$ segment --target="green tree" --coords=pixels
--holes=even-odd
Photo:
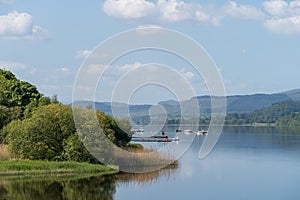
[[[72,111],[70,107],[65,105],[57,104],[50,104],[52,105],[44,106],[39,108],[33,113],[32,117],[23,121],[17,121],[10,124],[4,128],[4,132],[8,135],[9,148],[16,157],[32,159],[36,159],[57,160],[61,159],[61,155],[63,151],[63,141],[75,132],[75,127],[72,116]],[[22,129],[15,129],[15,127],[19,127],[22,126]]]
[[[18,106],[24,106],[28,105],[31,101],[38,100],[41,96],[36,87],[33,85],[27,82],[18,80],[15,75],[11,72],[6,70],[0,69],[0,82],[2,86],[0,89],[0,93],[1,97],[0,102],[1,104],[9,107]]]
[[[77,132],[73,134],[70,137],[65,140],[63,144],[64,148],[63,157],[65,160],[80,162],[98,163],[98,162],[90,153],[86,148],[80,139],[77,133]]]
[[[93,110],[78,108],[80,112],[80,118],[79,122],[83,124],[77,125],[78,130],[78,134],[77,134],[73,117],[72,109],[70,106],[59,104],[52,104],[40,107],[35,110],[30,118],[27,118],[22,121],[18,120],[13,121],[2,130],[2,137],[6,135],[6,140],[10,151],[15,157],[39,160],[69,160],[95,162],[93,155],[109,155],[111,143],[112,142],[120,146],[125,146],[130,140],[128,134],[118,127],[116,121],[110,116],[106,115],[102,112],[97,111],[95,115]],[[87,150],[84,145],[88,145],[92,155]],[[130,122],[122,121],[123,124],[128,125]],[[96,121],[90,119],[97,116]],[[102,128],[103,132],[99,130],[99,124]],[[111,142],[108,142],[107,138],[111,141]]]
[[[4,106],[0,105],[0,143],[3,143],[6,136],[6,134],[2,133],[1,129],[6,125],[13,120],[18,119],[20,119],[22,115],[22,109],[19,107],[9,107],[11,108]]]

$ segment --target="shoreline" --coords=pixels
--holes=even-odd
[[[118,167],[114,166],[108,166],[97,164],[84,163],[69,161],[46,161],[24,160],[14,160],[10,161],[0,161],[0,177],[19,176],[19,177],[26,176],[70,176],[75,175],[92,174],[96,174],[100,176],[105,175],[119,173]]]

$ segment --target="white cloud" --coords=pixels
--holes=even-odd
[[[46,39],[48,36],[48,31],[38,26],[33,25],[33,18],[30,14],[26,13],[19,13],[16,11],[12,11],[14,12],[11,12],[6,15],[0,15],[0,39],[5,40],[15,40],[19,39],[30,40],[37,40]]]
[[[185,75],[188,80],[189,78],[189,80],[194,78],[195,74],[191,72],[186,72]]]
[[[147,17],[157,20],[158,19],[162,20],[166,22],[176,22],[189,20],[193,21],[197,21],[203,23],[209,23],[213,25],[220,25],[220,20],[226,17],[229,17],[241,19],[247,19],[258,20],[263,18],[264,14],[259,10],[253,6],[247,5],[238,5],[234,2],[230,2],[226,5],[222,7],[217,7],[209,5],[205,5],[198,3],[187,3],[181,0],[158,0],[155,4],[149,1],[143,0],[133,1],[135,0],[124,0],[120,1],[114,0],[106,0],[103,5],[103,10],[107,15],[119,18],[128,19],[139,19]]]
[[[37,69],[34,67],[21,63],[9,61],[0,61],[0,67],[1,69],[5,69],[14,72],[12,73],[21,74],[26,76],[30,75],[34,75],[36,73]]]
[[[142,66],[143,65],[139,62],[136,62],[132,64],[126,64],[120,67],[118,67],[120,71],[129,71],[137,68]]]
[[[276,33],[283,34],[300,34],[300,0],[296,0],[288,2],[283,0],[271,0],[263,3],[265,10],[272,16],[264,22],[264,26],[269,30]]]
[[[272,15],[279,16],[283,16],[286,11],[288,7],[288,3],[286,1],[280,0],[270,0],[272,1],[267,1],[263,3],[263,5],[266,11]]]
[[[190,12],[192,9],[191,5],[179,0],[158,0],[157,5],[157,7],[161,15],[161,17],[163,20],[170,21],[180,21],[190,19],[192,18],[192,13]]]
[[[239,19],[252,20],[259,20],[264,18],[265,17],[264,13],[263,13],[255,7],[250,5],[240,5],[240,6],[235,2],[231,1],[228,5],[224,7],[224,12],[225,16],[228,16]]]
[[[70,68],[64,67],[60,68],[58,68],[57,71],[63,73],[68,74],[72,73],[71,72]]]
[[[300,15],[300,0],[296,0],[288,2],[283,0],[271,0],[263,3],[263,5],[265,9],[270,15],[280,17],[289,17],[297,15]]]
[[[155,6],[155,4],[145,0],[106,0],[103,5],[103,9],[106,14],[110,16],[113,16],[119,18],[132,19],[144,17],[148,15]]]
[[[91,64],[87,66],[87,73],[91,75],[98,75],[103,71],[106,69],[106,65],[100,64]]]
[[[85,49],[86,50],[81,50],[76,52],[76,54],[75,58],[80,59],[85,59],[93,52],[91,50]]]
[[[293,17],[277,18],[270,19],[266,21],[264,25],[269,30],[276,33],[287,34],[300,34],[300,16],[297,16]]]
[[[146,35],[151,35],[156,34],[160,32],[161,32],[162,28],[161,26],[155,25],[140,25],[142,26],[138,26],[136,29],[136,30],[139,34]]]
[[[0,5],[3,4],[9,4],[13,2],[13,0],[0,0]]]

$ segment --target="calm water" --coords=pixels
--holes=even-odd
[[[206,158],[202,160],[198,160],[198,152],[204,136],[196,137],[190,149],[180,158],[178,166],[173,166],[170,168],[159,171],[143,174],[120,174],[112,176],[72,179],[67,179],[59,178],[51,180],[0,180],[0,199],[122,199],[140,199],[144,200],[163,199],[179,200],[184,199],[226,199],[230,200],[253,199],[270,199],[275,200],[277,199],[300,200],[300,129],[252,128],[254,127],[225,127],[222,135],[216,146],[210,155]]]

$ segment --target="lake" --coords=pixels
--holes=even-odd
[[[118,199],[141,199],[145,200],[162,199],[170,199],[174,200],[189,199],[217,199],[240,200],[247,199],[264,200],[268,199],[277,200],[277,199],[300,200],[300,128],[241,127],[224,127],[223,133],[213,151],[205,159],[199,160],[197,154],[205,136],[197,136],[191,146],[179,160],[178,164],[158,171],[141,174],[131,174],[123,173],[116,175],[97,177],[93,176],[87,178],[83,177],[75,178],[53,177],[47,180],[42,179],[22,178],[0,180],[0,199]]]

